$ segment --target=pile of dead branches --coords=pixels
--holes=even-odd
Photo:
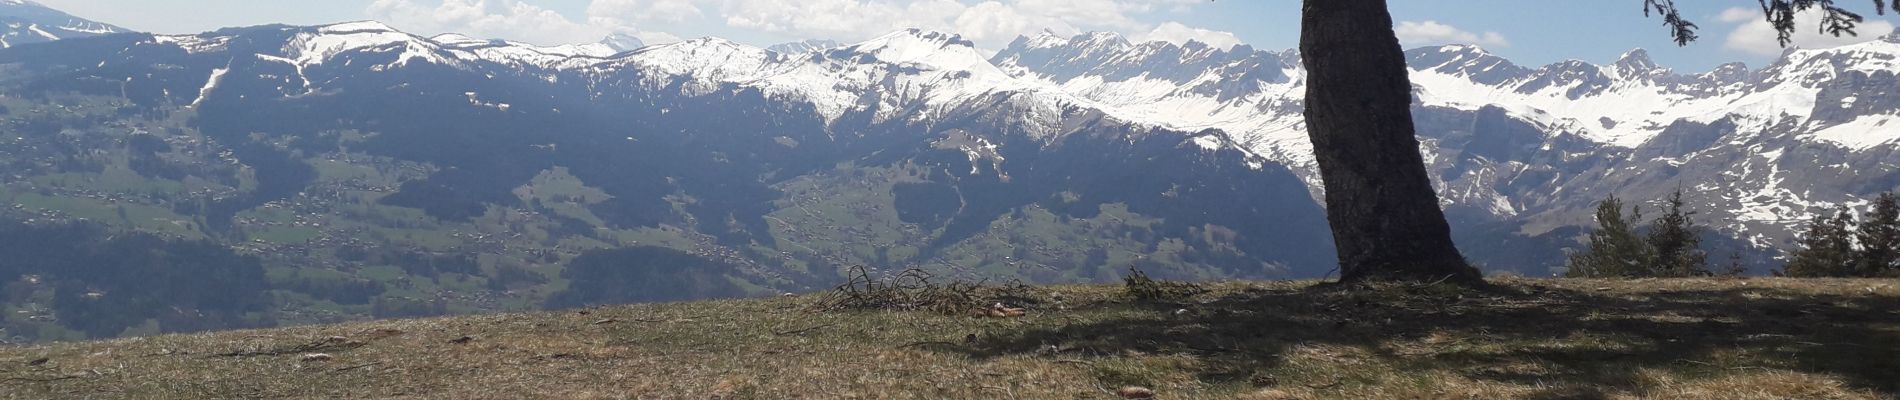
[[[821,303],[820,308],[829,311],[893,310],[898,311],[929,311],[950,314],[961,314],[983,310],[996,304],[1005,304],[1021,306],[1039,302],[1028,285],[1017,282],[1001,285],[989,285],[986,281],[937,283],[934,274],[920,269],[909,269],[880,278],[873,277],[864,266],[856,266],[851,269],[848,280],[834,289]]]

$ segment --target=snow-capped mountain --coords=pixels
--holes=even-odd
[[[611,54],[588,46],[546,47],[449,35],[424,38],[369,21],[314,27],[261,26],[190,35],[120,35],[0,51],[10,91],[98,96],[97,102],[125,101],[154,114],[190,112],[192,125],[177,129],[217,145],[198,154],[224,154],[253,171],[261,185],[225,188],[222,197],[199,200],[208,227],[246,224],[240,213],[270,204],[321,208],[370,198],[376,205],[412,208],[444,224],[467,223],[498,207],[548,220],[557,232],[587,243],[618,243],[616,237],[677,237],[660,242],[754,266],[758,279],[825,280],[818,270],[781,269],[787,264],[930,266],[961,274],[1004,275],[1044,281],[1110,280],[1135,262],[1151,272],[1183,278],[1319,276],[1334,263],[1322,212],[1293,172],[1245,151],[1218,132],[1169,129],[1115,117],[1097,103],[1040,80],[1020,78],[990,62],[989,55],[958,35],[907,29],[864,41],[793,54],[707,37]],[[372,163],[366,170],[408,172],[372,197],[311,199],[325,175],[309,173],[302,157]],[[545,205],[575,200],[567,195],[524,205],[521,197],[547,176],[567,176],[600,198],[557,210]],[[568,239],[535,242],[551,252]],[[349,220],[358,212],[312,211]]]
[[[618,52],[632,51],[647,46],[645,42],[638,38],[632,35],[624,33],[614,33],[609,35],[598,43],[606,46]]]
[[[0,0],[0,48],[71,38],[86,37],[130,31],[111,25],[83,19],[49,8],[29,0]]]
[[[564,114],[582,102],[622,102],[648,107],[676,101],[754,96],[773,105],[773,118],[810,117],[828,141],[859,140],[890,132],[874,127],[909,126],[941,134],[942,126],[980,122],[1001,134],[940,138],[974,164],[990,164],[1006,178],[1008,153],[1044,150],[1099,123],[1125,127],[1130,142],[1161,134],[1189,153],[1230,154],[1254,171],[1289,170],[1304,183],[1304,195],[1316,198],[1319,187],[1301,113],[1305,86],[1298,52],[1158,42],[1135,43],[1113,34],[1091,33],[1068,37],[1046,33],[1020,38],[992,56],[957,35],[911,29],[852,44],[812,41],[761,48],[712,37],[629,50],[613,38],[600,45],[540,46],[451,35],[422,38],[371,21],[317,27],[257,27],[181,36],[156,36],[128,46],[180,49],[210,62],[190,86],[166,91],[184,104],[218,103],[236,52],[270,65],[270,91],[237,96],[298,96],[366,82],[369,73],[408,77],[467,74],[516,82],[506,90],[447,89],[469,105],[515,113],[534,106]],[[1705,73],[1683,74],[1657,65],[1638,49],[1605,66],[1577,60],[1527,68],[1470,45],[1410,49],[1421,140],[1446,204],[1465,243],[1536,237],[1537,260],[1508,262],[1550,266],[1586,220],[1592,203],[1612,193],[1636,200],[1653,199],[1680,186],[1719,232],[1759,247],[1781,247],[1808,213],[1900,186],[1894,152],[1900,145],[1900,129],[1887,127],[1900,115],[1899,79],[1900,33],[1882,40],[1831,49],[1790,50],[1777,63],[1755,70],[1733,63]],[[72,66],[150,63],[113,54],[106,61],[74,60]],[[559,92],[522,98],[538,89]]]
[[[619,53],[639,48],[626,49],[621,47],[626,42],[615,42],[613,37],[598,43],[551,46],[537,46],[530,44],[500,40],[483,40],[459,34],[442,34],[429,39],[447,50],[474,53],[473,58],[529,65],[552,65],[569,59],[582,58],[604,59]]]
[[[839,42],[832,40],[816,39],[802,41],[783,43],[767,47],[767,50],[782,54],[803,54],[836,48],[842,46]]]
[[[955,34],[912,29],[854,43],[811,41],[762,48],[713,37],[649,46],[622,35],[591,44],[547,46],[450,34],[425,37],[366,21],[320,26],[257,26],[188,35],[113,34],[0,49],[0,143],[2,217],[81,221],[212,242],[294,272],[276,290],[300,293],[288,310],[333,303],[373,312],[447,306],[491,310],[548,300],[577,261],[613,248],[665,247],[731,267],[704,271],[655,271],[624,277],[650,285],[730,285],[733,294],[814,291],[838,284],[843,266],[920,267],[960,278],[1114,282],[1132,267],[1166,279],[1319,278],[1336,267],[1302,113],[1305,74],[1297,52],[1131,41],[1114,34],[1033,35],[992,53]],[[1580,61],[1525,67],[1471,45],[1411,49],[1419,137],[1463,252],[1476,265],[1533,275],[1549,274],[1577,244],[1594,202],[1611,194],[1639,202],[1685,188],[1699,221],[1719,228],[1704,237],[1715,261],[1739,254],[1759,272],[1777,264],[1765,260],[1807,216],[1836,204],[1861,206],[1869,195],[1900,185],[1900,35],[1840,48],[1795,50],[1759,70],[1733,63],[1700,74],[1659,67],[1639,49],[1603,65]],[[434,305],[391,300],[382,282],[400,286],[401,299],[434,297]]]
[[[1832,204],[1858,204],[1870,194],[1900,187],[1896,150],[1900,145],[1894,94],[1900,67],[1900,32],[1880,40],[1836,48],[1792,50],[1757,72],[1732,63],[1704,73],[1683,74],[1655,65],[1644,50],[1633,50],[1607,66],[1572,60],[1537,68],[1523,67],[1474,46],[1446,46],[1408,50],[1419,109],[1420,134],[1448,205],[1489,219],[1522,221],[1528,234],[1585,222],[1589,204],[1613,192],[1628,198],[1651,199],[1679,185],[1686,187],[1708,221],[1724,221],[1719,227],[1763,247],[1783,245],[1793,224]],[[1221,129],[1252,151],[1295,168],[1319,191],[1302,117],[1303,75],[1296,51],[1268,52],[1242,47],[1228,53],[1199,44],[1131,43],[1111,34],[1095,33],[1066,38],[1047,34],[1019,39],[992,60],[1023,78],[1041,80],[1103,105],[1114,115],[1177,129]]]

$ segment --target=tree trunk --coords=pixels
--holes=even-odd
[[[1397,280],[1473,283],[1483,280],[1476,269],[1469,267],[1452,242],[1449,228],[1424,165],[1411,114],[1412,90],[1407,66],[1385,0],[1305,0],[1300,48],[1307,73],[1306,121],[1324,186],[1327,211],[1338,253],[1342,282]]]

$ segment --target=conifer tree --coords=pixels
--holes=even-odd
[[[1679,187],[1666,201],[1664,212],[1653,221],[1647,239],[1650,246],[1654,249],[1657,262],[1652,265],[1650,276],[1665,276],[1678,277],[1711,275],[1707,262],[1707,253],[1700,248],[1700,235],[1691,217],[1696,212],[1684,210],[1683,192]]]
[[[1892,276],[1900,273],[1900,203],[1893,192],[1883,193],[1874,201],[1872,209],[1865,215],[1856,235],[1861,248],[1855,257],[1856,267],[1856,275],[1866,277]]]
[[[1854,269],[1853,262],[1854,257],[1852,215],[1847,206],[1841,206],[1832,218],[1825,214],[1815,216],[1808,229],[1800,238],[1802,248],[1794,252],[1783,272],[1786,276],[1801,277],[1838,277],[1851,275]]]
[[[1572,277],[1635,277],[1648,275],[1656,259],[1654,249],[1634,230],[1641,219],[1640,207],[1633,207],[1629,217],[1623,215],[1623,202],[1612,194],[1599,204],[1595,216],[1599,226],[1590,235],[1589,249],[1571,255],[1568,261],[1566,275]]]
[[[1740,253],[1734,253],[1729,256],[1728,265],[1721,274],[1730,277],[1740,277],[1746,275],[1748,271],[1747,267],[1744,263]]]

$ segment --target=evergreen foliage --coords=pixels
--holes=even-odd
[[[1880,195],[1874,202],[1871,210],[1865,215],[1856,235],[1860,248],[1855,257],[1856,275],[1866,277],[1891,276],[1900,275],[1900,203],[1892,191]]]
[[[1665,200],[1665,212],[1653,221],[1647,236],[1648,242],[1653,248],[1657,258],[1649,276],[1667,276],[1678,277],[1711,275],[1707,260],[1708,253],[1700,248],[1701,241],[1700,234],[1691,217],[1696,212],[1684,210],[1683,191],[1679,188]]]
[[[627,248],[589,251],[568,262],[562,275],[571,281],[567,289],[550,297],[546,304],[548,308],[570,308],[592,305],[679,301],[695,299],[740,297],[747,293],[731,279],[739,272],[737,266],[669,248],[655,247],[631,247]]]
[[[1632,208],[1628,217],[1624,216],[1622,200],[1612,195],[1597,205],[1596,217],[1599,227],[1589,235],[1589,249],[1572,255],[1567,264],[1567,277],[1634,277],[1647,276],[1656,258],[1655,250],[1634,230],[1641,219],[1640,206]]]
[[[256,258],[239,254],[212,242],[175,240],[145,233],[111,231],[95,223],[31,224],[0,219],[0,283],[0,299],[28,299],[50,305],[50,314],[41,319],[92,338],[115,337],[131,328],[155,324],[160,333],[266,326],[275,323],[259,317],[269,306],[264,268]],[[29,321],[0,317],[0,329],[16,332],[43,332],[32,328]]]
[[[1708,252],[1702,248],[1701,231],[1691,217],[1697,212],[1686,209],[1682,190],[1678,189],[1665,199],[1663,212],[1650,222],[1644,234],[1638,230],[1642,216],[1640,206],[1633,206],[1626,217],[1623,211],[1623,201],[1612,195],[1599,204],[1596,216],[1599,226],[1590,236],[1589,246],[1585,251],[1572,254],[1568,263],[1567,276],[1609,278],[1713,276],[1708,260]],[[1728,273],[1739,275],[1743,269],[1737,260],[1731,260]]]
[[[1801,247],[1793,253],[1789,262],[1782,271],[1782,275],[1798,277],[1834,277],[1851,275],[1854,270],[1853,259],[1854,255],[1853,236],[1853,216],[1847,207],[1841,206],[1832,217],[1824,214],[1816,216],[1799,240]]]

